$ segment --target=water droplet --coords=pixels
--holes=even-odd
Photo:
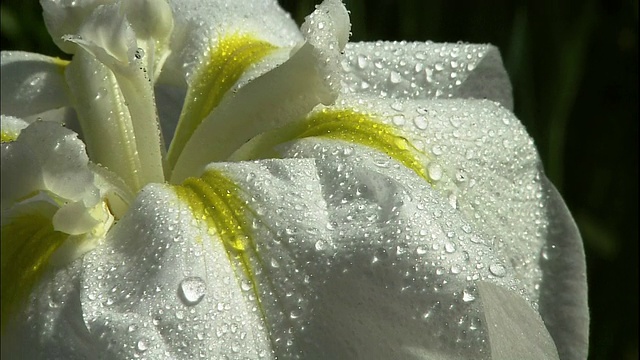
[[[415,126],[419,129],[424,130],[428,127],[428,123],[426,118],[423,116],[416,116],[413,121],[414,121]]]
[[[391,104],[391,108],[394,110],[399,111],[403,111],[403,104],[400,102],[395,102]]]
[[[247,291],[251,290],[252,286],[250,285],[252,284],[247,281],[243,280],[242,282],[241,280],[241,288],[243,291]]]
[[[466,289],[464,290],[463,291],[463,301],[466,302],[470,302],[475,300],[475,296],[470,292]]]
[[[301,315],[301,311],[298,309],[297,309],[290,312],[290,318],[293,319],[299,318]]]
[[[143,58],[145,54],[144,50],[141,48],[137,48],[134,54],[134,57],[139,60]]]
[[[506,274],[506,268],[504,265],[500,264],[492,264],[489,266],[489,270],[491,273],[492,274],[497,277],[504,277]]]
[[[137,343],[137,349],[141,352],[143,352],[147,350],[148,348],[148,346],[144,340],[139,340]]]
[[[274,268],[279,268],[280,266],[278,262],[275,258],[272,258],[271,261],[271,266]]]
[[[391,71],[390,76],[390,81],[395,84],[400,83],[402,80],[401,74],[395,71]]]
[[[193,306],[198,304],[202,300],[205,295],[206,289],[206,285],[203,279],[199,277],[187,277],[180,282],[179,289],[179,294],[181,299],[185,305],[189,306]]]
[[[428,169],[429,176],[432,180],[437,181],[441,179],[443,174],[441,166],[439,164],[432,162],[427,167],[427,171]]]
[[[323,240],[319,240],[315,242],[315,246],[314,244],[316,250],[321,251],[325,249],[326,248],[326,244]]]
[[[358,55],[357,60],[357,64],[360,69],[363,69],[367,67],[368,63],[367,58],[363,55]]]
[[[427,250],[422,246],[418,246],[416,249],[416,253],[419,255],[423,255],[427,253]]]
[[[447,253],[451,253],[455,252],[456,248],[454,244],[449,242],[447,242],[444,247],[444,248]]]
[[[550,245],[548,244],[543,247],[541,251],[541,255],[544,260],[551,260],[557,257],[558,253],[558,249],[556,245]]]
[[[392,119],[393,124],[397,126],[401,126],[405,123],[405,119],[404,115],[394,115]]]
[[[371,262],[375,263],[379,261],[383,261],[387,259],[389,255],[388,254],[385,248],[379,248],[375,251],[373,261]]]

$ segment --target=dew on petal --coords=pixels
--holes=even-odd
[[[489,266],[489,270],[491,273],[492,274],[497,277],[504,277],[506,274],[506,268],[504,265],[500,264],[492,264]]]
[[[184,304],[188,306],[192,306],[196,305],[204,298],[206,290],[206,285],[203,279],[199,277],[187,277],[180,282],[179,289],[179,295]]]

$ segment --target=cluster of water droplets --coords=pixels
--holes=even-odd
[[[345,49],[345,56],[342,62],[342,91],[348,93],[369,93],[391,98],[449,98],[455,96],[457,90],[468,76],[477,66],[489,50],[489,46],[465,44],[438,44],[431,42],[418,43],[396,42],[385,42],[380,41],[373,43],[349,43]]]

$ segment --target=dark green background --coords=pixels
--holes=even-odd
[[[575,0],[567,1],[541,0],[468,2],[408,0],[344,0],[351,12],[353,41],[390,40],[491,43],[500,48],[514,87],[515,111],[535,139],[549,176],[562,193],[581,230],[587,254],[592,325],[590,359],[638,359],[638,117],[638,1]],[[2,49],[20,49],[61,56],[43,27],[40,7],[37,1],[3,0],[1,7]],[[281,0],[282,5],[300,22],[314,7],[314,0]]]

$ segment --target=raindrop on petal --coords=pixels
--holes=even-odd
[[[206,289],[206,285],[203,279],[199,277],[187,277],[180,282],[179,289],[179,295],[184,304],[188,306],[193,306],[198,304],[202,300],[205,295]]]

